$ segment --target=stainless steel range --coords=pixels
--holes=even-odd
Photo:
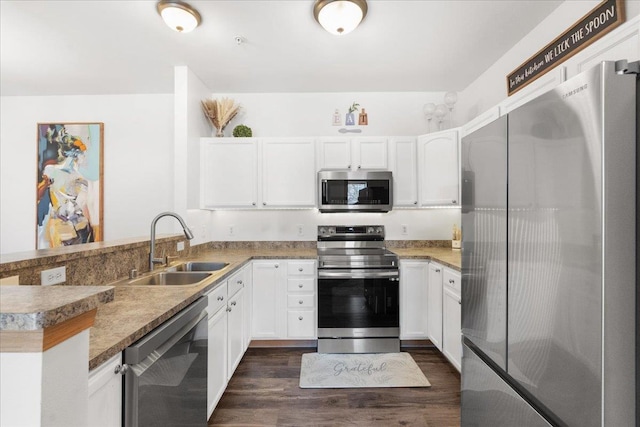
[[[319,226],[317,246],[318,258],[318,353],[356,353],[399,352],[399,275],[397,255],[386,249],[384,239],[385,235],[384,226]]]

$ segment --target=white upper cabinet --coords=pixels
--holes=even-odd
[[[315,207],[315,184],[316,180],[314,150],[314,140],[309,138],[305,139],[301,138],[291,139],[262,139],[262,207]]]
[[[457,130],[447,130],[420,136],[418,141],[419,199],[419,206],[459,206],[459,139]]]
[[[389,167],[393,174],[393,181],[394,207],[416,207],[418,203],[418,190],[417,153],[417,147],[416,138],[410,137],[398,137],[389,139]]]
[[[318,148],[317,153],[319,170],[341,169],[360,170],[387,170],[388,166],[387,155],[387,138],[381,137],[363,137],[353,138],[327,137],[318,139]]]
[[[258,200],[258,152],[256,140],[252,138],[241,139],[235,138],[201,138],[201,208],[205,209],[216,208],[244,208],[257,206]]]

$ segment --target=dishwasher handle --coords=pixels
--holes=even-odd
[[[187,325],[192,323],[196,319],[200,319],[204,310],[205,314],[208,303],[208,297],[202,297],[148,334],[143,338],[124,350],[123,358],[123,362],[129,365],[137,364],[144,360],[147,356],[160,347],[182,329]]]

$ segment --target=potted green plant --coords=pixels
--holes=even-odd
[[[241,124],[240,124],[233,129],[233,136],[236,137],[252,137],[252,129],[245,125]]]
[[[353,102],[353,103],[348,109],[348,113],[346,114],[345,125],[349,126],[351,125],[355,125],[355,117],[353,113],[358,110],[359,104],[355,102]]]

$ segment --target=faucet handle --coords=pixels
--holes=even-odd
[[[166,255],[165,258],[165,263],[168,267],[172,261],[179,259],[179,257],[178,255],[174,256]]]

